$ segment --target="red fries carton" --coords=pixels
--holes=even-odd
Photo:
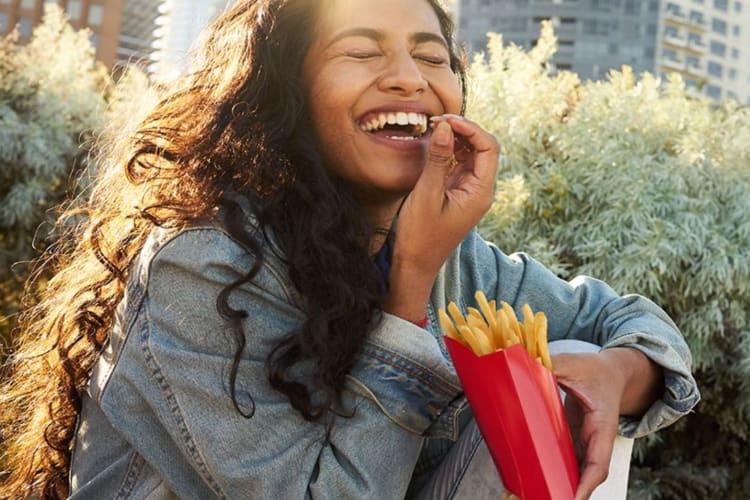
[[[566,500],[574,498],[579,479],[579,473],[570,433],[555,377],[548,369],[531,357],[522,345],[517,344],[480,357],[458,341],[446,336],[444,340],[475,416],[476,421],[506,488],[524,500]]]

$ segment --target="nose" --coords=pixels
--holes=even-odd
[[[418,65],[410,53],[406,52],[400,52],[390,56],[387,60],[387,64],[379,81],[379,86],[383,91],[397,94],[407,96],[422,92],[426,89],[427,82]]]

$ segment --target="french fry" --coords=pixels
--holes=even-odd
[[[547,329],[547,319],[543,312],[537,312],[535,316],[535,334],[537,351],[542,360],[542,364],[549,369],[552,370],[552,364],[549,351]]]
[[[461,343],[467,347],[470,347],[466,342],[461,336],[446,312],[442,307],[438,312],[438,317],[441,328],[446,335],[451,338]]]
[[[466,320],[461,312],[458,308],[454,301],[448,304],[448,312],[453,320],[457,326],[467,326]]]
[[[475,293],[475,298],[485,319],[491,330],[495,327],[495,311],[488,302],[483,292],[480,290]]]
[[[523,332],[523,343],[530,355],[534,358],[537,357],[534,326],[534,315],[529,305],[525,303],[522,307],[522,312],[524,317],[524,321],[522,326]]]
[[[480,331],[478,336],[470,326],[458,326],[458,329],[463,338],[468,342],[472,350],[478,355],[483,355],[491,353],[491,349],[487,345],[486,338]]]
[[[502,309],[505,311],[508,317],[510,326],[512,329],[516,339],[515,343],[522,342],[522,334],[521,329],[514,310],[508,303],[503,301],[501,304]]]
[[[489,301],[481,290],[474,295],[480,309],[469,307],[465,316],[454,302],[449,303],[446,310],[441,308],[438,313],[440,325],[445,335],[461,343],[473,351],[477,355],[485,355],[521,343],[533,359],[537,359],[541,364],[551,370],[552,366],[548,345],[547,329],[548,325],[547,319],[543,312],[534,313],[527,303],[521,307],[524,322],[520,322],[513,309],[507,302],[501,301],[499,310],[495,300]]]

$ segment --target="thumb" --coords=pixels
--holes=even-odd
[[[449,173],[453,165],[454,159],[453,151],[454,135],[453,131],[449,123],[442,122],[437,124],[431,135],[427,151],[425,167],[422,174],[423,182],[429,185],[435,185],[441,188],[444,184],[445,178]]]

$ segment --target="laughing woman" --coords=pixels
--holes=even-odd
[[[698,399],[686,346],[671,320],[652,303],[638,296],[619,297],[603,283],[586,277],[565,283],[526,255],[507,256],[472,230],[492,202],[499,147],[491,135],[463,116],[464,77],[450,20],[437,0],[241,0],[210,27],[193,69],[149,115],[134,134],[121,137],[83,209],[86,216],[69,244],[59,246],[58,271],[39,306],[26,313],[1,397],[6,477],[0,497],[145,498],[356,498],[453,497],[471,458],[455,451],[474,424],[437,330],[436,310],[451,300],[468,306],[476,290],[519,307],[523,302],[548,313],[551,339],[577,338],[604,346],[598,354],[557,356],[557,377],[575,394],[585,412],[580,436],[584,449],[578,498],[586,498],[605,475],[615,433],[639,436],[667,425],[690,410]]]

